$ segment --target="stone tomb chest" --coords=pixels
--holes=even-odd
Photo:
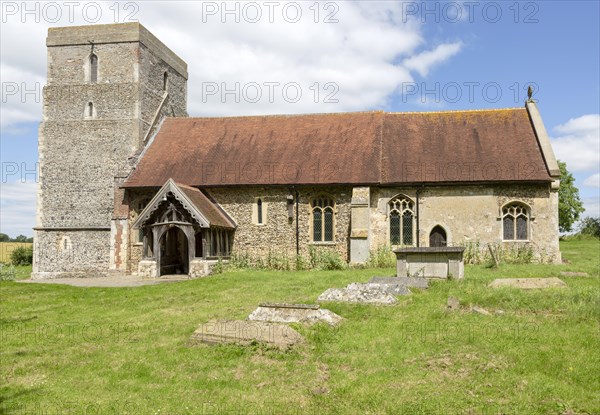
[[[397,277],[402,277],[413,276],[428,278],[457,278],[459,279],[464,277],[464,266],[463,255],[464,247],[422,247],[418,248],[402,248],[394,250],[397,260]]]

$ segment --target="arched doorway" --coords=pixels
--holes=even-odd
[[[189,270],[189,264],[188,241],[184,232],[177,227],[172,227],[165,232],[160,239],[160,275],[179,274],[188,274]]]
[[[447,246],[447,238],[445,230],[441,226],[437,225],[431,230],[429,238],[429,247],[443,247]]]

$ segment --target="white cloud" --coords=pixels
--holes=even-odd
[[[18,125],[27,122],[39,122],[41,117],[42,95],[42,89],[45,82],[44,78],[34,72],[13,66],[4,62],[0,62],[0,68],[2,91],[2,110],[0,113],[0,127],[4,133],[12,132],[18,129]]]
[[[444,44],[438,45],[435,49],[423,52],[417,55],[404,60],[403,65],[408,69],[417,71],[421,76],[426,77],[432,67],[447,60],[459,52],[463,46],[462,42],[455,42],[457,43]]]
[[[62,18],[55,23],[44,22],[44,3],[38,2],[28,7],[40,7],[41,20],[36,24],[34,14],[23,14],[22,10],[4,17],[1,40],[2,82],[26,83],[29,89],[38,82],[45,83],[46,62],[45,39],[48,27],[89,24],[91,13],[83,14],[87,3],[100,5],[101,18],[97,23],[112,23],[123,20],[132,10],[125,4],[134,4],[138,9],[132,18],[137,19],[189,64],[188,107],[190,115],[228,115],[354,111],[385,107],[402,83],[413,82],[411,71],[426,75],[432,66],[448,59],[459,51],[463,43],[428,45],[421,32],[421,24],[414,19],[404,23],[400,2],[331,2],[331,7],[319,2],[319,13],[316,17],[314,2],[295,2],[302,7],[302,18],[296,23],[291,23],[289,17],[295,13],[292,7],[284,14],[284,1],[275,8],[270,22],[270,11],[265,2],[257,2],[262,14],[258,23],[249,23],[255,13],[243,12],[247,3],[233,2],[227,6],[230,10],[238,4],[240,18],[237,24],[235,14],[223,14],[224,2],[119,2],[119,19],[115,18],[116,2],[95,2],[78,2],[71,21],[68,10],[63,3],[56,2],[62,9]],[[30,96],[23,102],[14,98],[3,104],[2,125],[4,129],[41,118],[41,103]],[[208,82],[234,90],[238,82],[241,90],[252,82],[260,84],[263,98],[255,104],[241,95],[239,103],[231,93],[222,99],[221,94],[202,96]],[[291,103],[293,88],[287,98],[283,93],[283,85],[297,82],[303,95],[297,103]],[[272,103],[268,98],[269,88],[264,82],[278,82]],[[218,7],[215,15],[207,13],[207,3]],[[337,103],[324,103],[325,98],[332,92]],[[338,22],[323,23],[328,17]],[[21,9],[23,3],[14,2]],[[314,95],[317,84],[319,95]]]
[[[600,173],[596,173],[586,178],[583,184],[585,186],[596,188],[600,188]]]
[[[12,237],[22,234],[28,236],[32,236],[35,223],[36,199],[37,183],[33,182],[16,181],[14,182],[0,183],[0,232],[7,234]]]
[[[461,43],[437,45],[428,43],[423,36],[420,23],[414,19],[404,23],[401,2],[373,1],[319,3],[319,16],[315,23],[315,2],[295,2],[302,6],[302,18],[296,23],[290,23],[283,15],[284,2],[278,3],[271,23],[266,2],[254,2],[262,8],[262,19],[257,23],[250,23],[242,17],[237,24],[234,16],[221,13],[225,2],[191,2],[185,1],[141,2],[111,1],[88,2],[9,2],[15,9],[8,13],[3,9],[0,40],[0,72],[3,91],[0,125],[3,135],[8,132],[17,134],[25,123],[42,121],[41,91],[46,81],[47,59],[45,40],[49,27],[123,22],[130,12],[136,12],[130,20],[139,21],[189,64],[188,109],[191,116],[354,111],[385,107],[402,84],[413,81],[412,72],[427,74],[432,66],[447,60],[461,49]],[[4,233],[30,235],[35,215],[35,183],[2,183],[0,227]],[[257,103],[241,100],[238,104],[230,94],[224,102],[217,96],[202,97],[203,83],[212,82],[234,89],[236,82],[242,87],[254,81],[261,85],[264,99]],[[302,98],[298,103],[290,103],[284,99],[281,86],[293,82],[301,86]],[[273,102],[268,102],[268,88],[264,87],[264,82],[280,82]],[[47,21],[53,14],[48,5],[58,5],[62,14],[59,20],[52,23]],[[220,9],[216,15],[207,15],[205,8],[208,3],[215,5]],[[325,103],[324,98],[333,91],[338,103]],[[6,88],[15,85],[19,88],[18,94],[8,94]],[[246,3],[230,2],[227,7],[243,7]],[[93,13],[99,6],[101,17],[96,22]],[[319,93],[316,103],[314,88],[317,82]],[[37,91],[32,94],[22,95],[24,89]],[[328,16],[338,22],[324,23]]]
[[[585,209],[582,215],[582,218],[587,217],[600,217],[600,197],[591,197],[589,198],[582,198],[583,205]]]
[[[552,145],[558,159],[567,163],[568,171],[592,171],[597,172],[600,167],[600,114],[589,114],[568,120],[566,123],[557,126],[552,129],[557,134],[552,140]]]

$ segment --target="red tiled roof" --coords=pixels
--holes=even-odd
[[[223,211],[217,203],[213,201],[199,189],[181,184],[177,182],[177,186],[182,191],[209,222],[213,226],[228,228],[235,228],[236,226],[235,222]]]
[[[526,108],[517,109],[408,113],[363,112],[358,113],[212,118],[167,118],[132,174],[125,182],[124,187],[161,187],[170,177],[177,182],[200,187],[229,185],[270,184],[376,184],[385,185],[422,182],[439,183],[491,181],[551,181]]]
[[[385,117],[382,138],[382,183],[449,182],[510,181],[551,181],[535,132],[525,108],[520,109],[407,113],[387,113]]]

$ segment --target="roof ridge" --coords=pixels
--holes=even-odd
[[[346,115],[373,114],[385,114],[385,111],[381,110],[374,110],[370,111],[365,111],[343,112],[333,112],[313,113],[291,114],[264,114],[246,115],[226,116],[184,117],[166,117],[172,119],[185,119],[189,120],[200,119],[224,119],[247,118],[277,117],[298,117],[311,116]]]
[[[423,115],[453,113],[467,113],[496,112],[520,110],[527,110],[523,107],[508,107],[506,108],[474,109],[446,110],[436,111],[404,111],[392,112],[381,110],[358,111],[340,112],[304,113],[300,114],[263,114],[245,115],[223,116],[171,117],[165,117],[168,119],[177,120],[181,119],[190,120],[208,120],[231,119],[267,118],[290,118],[312,116],[338,116],[370,114],[395,115],[411,115],[416,114]]]
[[[457,113],[480,112],[496,112],[507,111],[522,110],[526,109],[523,107],[509,107],[507,108],[478,109],[456,110],[430,111],[419,111],[397,112],[386,112],[385,115],[393,115],[414,114],[418,114],[427,115],[431,114],[452,113]]]

